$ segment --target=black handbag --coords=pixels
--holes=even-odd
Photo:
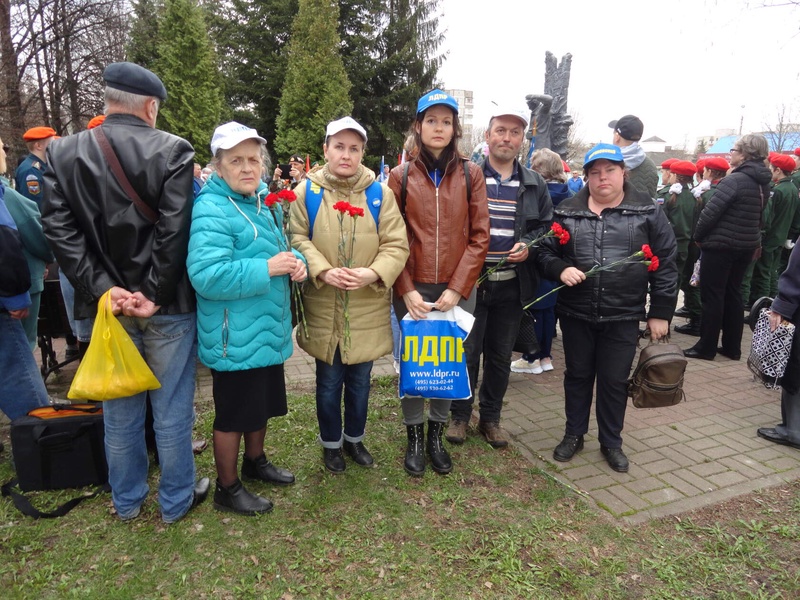
[[[533,354],[539,352],[540,346],[535,331],[535,320],[532,314],[528,311],[524,311],[515,343],[513,349],[514,352],[518,352],[526,354]]]
[[[50,518],[62,516],[83,500],[108,490],[108,470],[104,448],[104,432],[102,408],[99,404],[67,404],[40,407],[11,422],[11,443],[17,478],[2,485],[2,496],[10,496],[16,507],[25,514],[34,518]],[[27,498],[14,489],[17,485],[22,491],[53,490],[91,486],[100,486],[93,494],[72,499],[50,513],[42,513],[32,506]]]
[[[11,442],[19,486],[22,491],[63,489],[105,484],[108,480],[108,470],[104,448],[104,432],[102,408],[99,404],[68,404],[47,406],[35,409],[11,422]]]

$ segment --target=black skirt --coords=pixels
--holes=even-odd
[[[225,432],[253,432],[264,428],[270,418],[284,415],[288,413],[283,364],[240,371],[227,372],[211,370],[213,385],[213,394],[215,410],[214,430]]]

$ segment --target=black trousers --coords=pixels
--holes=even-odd
[[[621,436],[627,404],[627,383],[636,351],[639,329],[639,321],[626,321],[595,323],[569,317],[560,316],[566,367],[564,380],[566,425],[565,434],[580,436],[588,432],[593,392],[596,383],[596,414],[601,445],[610,448],[622,448]]]
[[[515,279],[497,282],[489,281],[483,282],[477,292],[477,299],[474,313],[475,321],[472,329],[464,344],[470,380],[474,391],[478,378],[481,361],[483,366],[483,379],[478,394],[479,400],[480,420],[488,422],[496,422],[500,420],[503,401],[508,385],[512,352],[518,334],[523,311],[520,299],[519,282]],[[469,421],[472,411],[474,394],[472,399],[451,402],[451,416],[458,420]]]
[[[720,331],[722,331],[722,346],[728,354],[739,355],[741,351],[744,306],[741,291],[743,278],[753,255],[753,250],[733,250],[703,249],[702,254],[700,280],[702,310],[700,338],[694,347],[701,355],[716,356]]]

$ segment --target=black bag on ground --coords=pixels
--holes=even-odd
[[[108,470],[104,448],[104,429],[102,408],[100,404],[79,404],[55,405],[34,409],[25,416],[15,419],[11,424],[11,444],[19,486],[22,491],[63,489],[105,484],[108,480]]]
[[[657,408],[675,405],[685,398],[683,387],[684,376],[687,365],[687,361],[681,348],[665,339],[665,343],[651,343],[641,350],[638,363],[629,381],[628,394],[632,399],[633,405],[638,408]]]

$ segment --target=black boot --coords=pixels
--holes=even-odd
[[[251,493],[243,486],[240,480],[228,487],[223,487],[217,479],[214,497],[214,508],[219,511],[232,512],[248,516],[253,516],[264,513],[268,513],[273,509],[273,505],[271,501],[267,499]]]
[[[431,465],[434,471],[438,473],[445,474],[450,473],[452,469],[452,462],[450,456],[445,448],[443,444],[442,435],[445,423],[432,421],[428,420],[427,446],[427,450],[431,460]]]
[[[323,448],[323,458],[324,464],[327,470],[332,473],[337,474],[344,472],[346,468],[346,465],[341,447],[337,448]]]
[[[675,332],[696,337],[699,337],[701,334],[700,327],[700,323],[699,319],[690,318],[687,324],[680,326],[675,326],[674,328]]]
[[[405,471],[413,476],[423,476],[425,469],[425,460],[423,444],[424,430],[424,424],[407,425],[408,444],[404,464]]]
[[[269,483],[280,485],[288,485],[294,483],[295,479],[294,475],[286,469],[278,468],[268,461],[263,452],[258,458],[251,459],[244,455],[241,470],[241,478],[247,480],[260,480]]]
[[[362,442],[349,442],[345,440],[343,443],[343,448],[347,455],[349,455],[359,466],[372,467],[374,464],[374,459]]]

